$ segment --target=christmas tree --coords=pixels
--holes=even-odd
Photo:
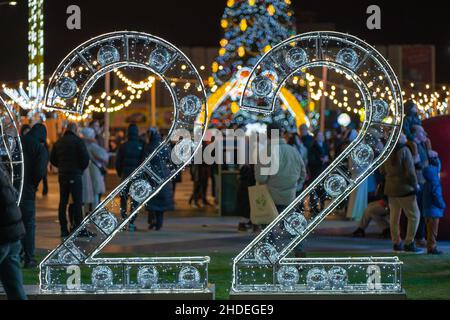
[[[212,76],[209,81],[210,86],[219,86],[230,80],[235,73],[243,67],[247,67],[251,68],[255,65],[259,58],[273,46],[295,34],[295,23],[293,13],[290,8],[291,0],[227,0],[227,6],[221,20],[221,26],[224,30],[224,38],[220,40],[220,48],[218,56],[212,65]]]
[[[228,84],[233,89],[223,90],[222,98],[216,98],[222,102],[215,106],[211,120],[211,126],[228,127],[234,124],[243,125],[250,122],[260,121],[257,117],[239,109],[236,102],[240,95],[250,70],[257,62],[261,56],[273,46],[295,34],[295,23],[293,13],[290,8],[291,0],[227,0],[227,6],[221,20],[221,26],[224,30],[224,37],[220,41],[220,48],[218,56],[212,64],[212,75],[209,79],[209,84],[212,92],[216,91],[219,87]]]

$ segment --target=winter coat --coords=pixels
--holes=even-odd
[[[415,164],[417,178],[420,185],[422,185],[426,182],[423,176],[423,171],[422,173],[423,168],[427,167],[429,163],[428,151],[427,146],[425,142],[421,142],[423,143],[415,143],[418,156],[419,156],[420,161]]]
[[[128,140],[119,147],[117,154],[115,166],[117,171],[118,176],[123,180],[127,178],[133,171],[137,169],[142,162],[143,157],[144,145],[142,141],[139,138],[138,128],[135,126],[130,126],[128,129]]]
[[[417,114],[418,113],[413,113],[408,110],[405,110],[406,116],[404,117],[403,126],[402,128],[404,133],[409,141],[414,141],[415,136],[412,132],[414,126],[417,125],[421,125],[421,122]]]
[[[90,163],[88,167],[88,168],[85,169],[82,176],[82,200],[84,204],[94,204],[95,202],[94,194],[93,185],[90,169]]]
[[[314,137],[312,135],[308,134],[304,136],[301,136],[301,140],[304,146],[308,149],[310,149],[314,143]]]
[[[159,212],[174,211],[173,194],[172,183],[170,180],[146,205],[146,209],[149,211],[161,211]],[[162,154],[156,155],[153,157],[150,163],[152,169],[159,177],[163,178],[167,177],[171,174],[165,164],[165,160],[170,159],[170,153],[167,148],[161,150]],[[161,143],[161,139],[160,135],[156,131],[152,131],[151,141],[146,146],[143,155],[143,160],[156,150]]]
[[[328,150],[328,148],[325,142],[320,145],[315,141],[309,149],[308,152],[308,166],[310,171],[311,179],[315,179],[316,177],[320,175],[327,166],[327,164],[323,163],[321,159],[321,158],[329,155]]]
[[[438,168],[435,166],[428,166],[423,169],[423,174],[426,181],[423,188],[422,209],[422,213],[424,217],[433,218],[441,218],[443,217],[446,206],[442,193],[442,189],[439,178],[438,172]]]
[[[361,220],[365,209],[367,208],[368,202],[368,182],[369,181],[365,180],[354,190],[351,192],[348,203],[347,208],[346,217],[357,221]],[[349,166],[351,174],[353,179],[355,179],[362,173],[362,169],[357,166],[353,165],[353,161],[350,157],[349,162]]]
[[[294,145],[300,154],[305,165],[306,167],[308,164],[308,149],[303,143],[301,139],[298,135],[295,135],[294,139]]]
[[[18,193],[14,188],[11,182],[11,178],[6,169],[0,163],[0,234],[0,245],[15,242],[23,238],[25,231],[20,210],[17,204]]]
[[[26,135],[21,138],[24,160],[24,183],[23,187],[22,200],[35,200],[35,194],[39,184],[46,172],[49,158],[48,151],[45,146],[45,143],[47,134],[45,126],[41,124],[36,124]]]
[[[108,162],[109,158],[109,153],[96,142],[89,141],[85,141],[88,152],[91,160],[88,168],[89,170],[92,181],[92,185],[94,194],[105,194],[106,190],[104,177],[100,169],[100,168],[105,166]]]
[[[50,160],[52,165],[58,168],[58,172],[60,176],[82,176],[83,172],[89,165],[89,155],[86,147],[82,139],[72,132],[70,131],[66,131],[63,137],[56,142],[51,153]]]
[[[274,144],[278,144],[279,152],[276,149],[276,145],[271,146],[273,153],[270,154],[271,160],[269,164],[265,164],[257,163],[255,166],[255,181],[261,184],[266,184],[269,191],[276,206],[277,205],[288,205],[295,199],[296,195],[297,185],[303,181],[301,181],[305,171],[302,159],[298,151],[292,146],[287,144],[284,139],[281,138],[272,142]],[[269,172],[264,172],[260,169],[266,169]],[[278,166],[273,162],[278,161]],[[277,154],[280,158],[274,158]]]
[[[385,181],[384,192],[387,197],[403,197],[415,194],[418,185],[418,181],[411,152],[406,145],[398,145],[395,149],[393,153],[380,169],[380,172],[385,175]]]

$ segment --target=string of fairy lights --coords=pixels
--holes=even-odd
[[[151,76],[139,82],[135,82],[128,78],[119,70],[115,69],[114,72],[116,75],[126,86],[125,90],[121,90],[117,89],[112,92],[112,94],[107,94],[107,92],[103,92],[96,97],[89,95],[85,102],[86,107],[82,115],[76,115],[68,113],[64,114],[69,120],[76,121],[81,121],[86,119],[94,112],[108,112],[106,113],[116,112],[128,107],[136,100],[140,100],[142,97],[144,92],[148,92],[155,83],[155,77]]]
[[[328,99],[337,107],[353,113],[358,114],[363,117],[365,113],[361,99],[361,95],[357,89],[330,82],[325,85],[323,81],[310,73],[306,73],[304,78],[296,76],[292,78],[292,85],[307,86],[311,100],[319,101],[324,97]],[[412,82],[405,86],[402,95],[404,101],[411,100],[418,106],[419,115],[423,118],[428,118],[440,115],[447,114],[448,110],[448,104],[450,100],[450,88],[446,85],[435,86],[435,90],[432,89],[430,84],[414,84]],[[373,98],[379,97],[393,100],[389,88],[376,88]],[[346,75],[346,77],[349,81],[352,78]]]
[[[114,90],[111,94],[107,94],[107,92],[103,92],[96,95],[95,96],[91,95],[86,98],[84,112],[82,115],[78,115],[69,113],[64,113],[66,118],[71,121],[80,121],[85,120],[94,112],[108,112],[106,113],[116,112],[128,107],[136,100],[140,100],[145,92],[149,91],[156,81],[155,77],[151,76],[139,82],[135,82],[127,77],[119,70],[115,69],[114,72],[117,77],[126,85],[125,89],[120,90],[118,89]],[[9,104],[12,105],[17,102],[12,99],[5,101]],[[25,83],[21,82],[20,81],[19,88],[23,88]],[[2,88],[7,88],[6,84],[2,84]],[[63,105],[64,101],[60,101],[61,105]]]
[[[140,81],[136,82],[128,78],[121,70],[115,69],[114,73],[121,82],[127,86],[123,89],[115,89],[112,93],[102,92],[98,94],[88,96],[85,102],[85,106],[83,114],[79,115],[68,113],[64,114],[67,119],[71,121],[82,121],[88,119],[94,112],[101,113],[107,113],[116,112],[128,107],[135,101],[142,99],[144,93],[149,91],[157,80],[154,76],[150,76]],[[326,85],[321,79],[310,73],[304,73],[304,76],[296,76],[292,77],[292,84],[303,87],[307,86],[309,97],[311,101],[319,101],[324,97],[330,100],[332,104],[341,109],[358,114],[363,118],[365,113],[361,95],[357,89],[352,87],[327,81]],[[447,114],[448,110],[448,104],[450,100],[450,87],[446,85],[435,86],[433,91],[431,84],[418,84],[412,82],[404,86],[402,93],[404,101],[411,100],[418,106],[419,114],[422,118],[428,118],[439,115]],[[383,99],[386,95],[388,100],[392,99],[389,88],[376,88],[376,94]],[[183,81],[187,87],[191,85],[188,79],[171,79],[172,81],[170,85],[174,86],[176,82]],[[6,101],[10,105],[15,104],[14,100],[11,99]],[[21,81],[18,88],[23,88],[25,84]],[[349,80],[351,80],[351,76],[343,75]],[[1,87],[6,88],[5,83]],[[211,92],[215,91],[213,86]]]
[[[85,120],[90,117],[91,114],[95,112],[100,113],[107,113],[116,112],[128,107],[136,100],[140,100],[145,92],[147,92],[152,88],[156,81],[156,77],[152,76],[138,82],[135,82],[124,75],[122,71],[114,68],[114,72],[118,79],[122,81],[126,86],[124,90],[115,89],[112,94],[108,94],[105,92],[100,93],[95,97],[91,95],[86,99],[85,104],[86,107],[82,115],[78,115],[69,113],[65,113],[66,118],[71,121],[77,121],[77,122]],[[177,82],[185,82],[183,87],[186,91],[192,84],[186,79],[172,79],[170,84],[173,88]],[[184,70],[188,67],[182,64],[180,69]],[[201,91],[203,87],[199,86],[196,90]]]

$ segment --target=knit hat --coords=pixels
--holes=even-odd
[[[82,136],[87,139],[95,139],[95,133],[94,129],[88,127],[84,127],[81,131]]]
[[[407,116],[408,115],[410,114],[412,109],[413,109],[415,106],[417,110],[417,108],[416,104],[413,101],[409,100],[404,104],[404,110]]]

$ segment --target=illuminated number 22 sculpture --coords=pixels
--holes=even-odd
[[[149,71],[155,73],[170,91],[174,107],[174,121],[167,138],[136,170],[101,202],[98,207],[82,221],[81,225],[72,232],[68,238],[45,258],[40,265],[40,281],[41,291],[49,293],[72,292],[173,292],[181,291],[202,292],[208,290],[208,269],[209,257],[164,257],[142,258],[100,258],[96,256],[101,250],[137,213],[172,178],[188,164],[201,144],[201,139],[206,129],[207,114],[205,90],[201,78],[193,65],[184,54],[168,42],[147,34],[135,32],[116,32],[97,37],[83,44],[70,53],[58,67],[52,77],[45,96],[46,107],[69,112],[82,113],[92,98],[88,96],[90,90],[97,80],[107,73],[120,68],[131,67]],[[137,204],[126,210],[126,215],[121,214],[120,197],[125,197]],[[170,157],[170,142],[180,135]],[[165,169],[159,169],[161,160]]]
[[[352,36],[334,32],[311,32],[291,38],[277,45],[264,55],[253,69],[240,102],[242,108],[256,112],[269,113],[273,111],[278,92],[288,78],[296,72],[309,68],[324,67],[340,72],[353,81],[359,89],[365,111],[365,118],[359,136],[333,162],[322,174],[318,177],[265,229],[234,259],[232,293],[259,293],[372,294],[401,292],[401,263],[397,257],[375,258],[291,258],[287,256],[329,214],[354,190],[387,159],[393,150],[401,132],[403,113],[401,90],[397,78],[386,60],[371,46]],[[310,212],[305,212],[303,204],[308,195],[310,199]],[[314,201],[324,203],[326,199],[328,204],[320,209],[313,205]]]

